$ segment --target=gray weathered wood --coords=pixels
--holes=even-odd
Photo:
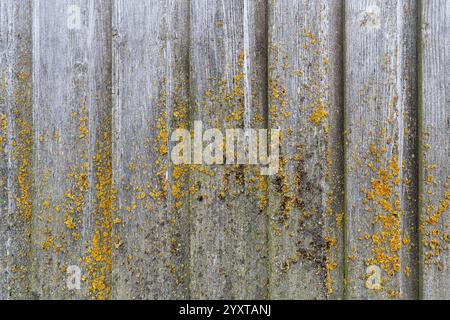
[[[190,175],[190,206],[191,228],[190,248],[191,264],[191,299],[222,299],[263,298],[266,294],[266,214],[267,193],[266,178],[259,176],[259,167],[243,165],[193,166]],[[193,121],[202,121],[204,129],[219,128],[223,133],[226,128],[263,128],[265,124],[266,92],[266,34],[265,29],[266,1],[250,0],[222,0],[218,1],[194,0],[190,3],[190,25],[191,117]]]
[[[0,7],[0,299],[24,299],[29,297],[30,245],[32,209],[31,205],[32,199],[31,187],[32,177],[31,167],[32,159],[32,115],[31,66],[31,1],[26,0],[20,1],[0,0]]]
[[[450,299],[450,264],[449,239],[450,175],[449,167],[450,151],[450,100],[449,96],[450,78],[449,58],[450,46],[450,1],[440,0],[422,0],[421,5],[421,22],[420,29],[421,53],[419,62],[421,71],[420,84],[420,143],[419,147],[420,167],[419,183],[420,187],[420,202],[421,272],[420,278],[421,286],[421,297],[425,299]]]
[[[417,220],[416,145],[416,111],[417,107],[416,80],[416,25],[417,9],[415,1],[359,0],[346,1],[346,51],[345,64],[346,68],[345,97],[346,133],[346,238],[347,298],[360,299],[393,298],[408,299],[417,298],[418,291],[417,280]],[[381,277],[381,281],[376,280],[378,273]]]
[[[449,237],[450,171],[449,65],[450,0],[0,0],[0,299],[443,299],[450,299],[450,264]],[[260,174],[260,165],[174,164],[171,158],[176,142],[169,141],[174,130],[185,127],[193,134],[196,121],[203,122],[203,129],[282,129],[280,172],[268,177]],[[73,267],[81,269],[81,289],[69,289],[68,281],[76,285]]]
[[[189,116],[188,97],[188,2],[175,0],[166,1],[116,0],[114,4],[113,16],[114,42],[113,56],[114,88],[113,92],[114,106],[114,160],[113,167],[115,187],[117,191],[117,224],[115,228],[113,263],[113,297],[124,299],[175,299],[188,297],[189,220],[187,201],[188,189],[187,185],[188,171],[185,166],[173,166],[170,157],[172,146],[168,141],[173,130],[180,127],[188,127]]]
[[[34,143],[35,149],[33,170],[35,185],[33,204],[33,258],[32,285],[33,295],[38,299],[108,298],[110,294],[111,244],[111,174],[110,129],[111,105],[110,100],[111,62],[110,23],[111,13],[109,1],[86,0],[68,1],[47,0],[33,2],[33,95]],[[83,282],[80,290],[69,290],[66,284],[70,265],[82,268]]]
[[[283,129],[280,172],[271,178],[269,204],[270,229],[269,248],[270,271],[269,297],[273,299],[308,299],[343,298],[343,193],[343,146],[341,138],[343,120],[342,113],[342,45],[343,37],[341,25],[343,1],[269,1],[269,127]]]

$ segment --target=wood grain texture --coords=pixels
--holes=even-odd
[[[18,1],[0,0],[0,7],[0,299],[25,299],[29,297],[30,245],[32,211],[31,206],[32,199],[31,188],[32,174],[31,170],[32,156],[32,95],[31,72],[31,1]]]
[[[106,299],[110,294],[111,244],[110,227],[111,161],[109,148],[111,127],[111,96],[110,92],[111,74],[110,26],[111,10],[109,1],[78,0],[72,1],[33,1],[33,112],[34,128],[33,132],[34,154],[33,171],[35,186],[33,202],[32,281],[32,294],[39,299],[76,299],[92,297]],[[67,286],[67,269],[73,265],[81,268],[84,278],[81,290],[69,290]]]
[[[450,0],[0,0],[0,299],[450,299],[449,201],[450,171],[449,62]],[[226,140],[225,129],[281,129],[280,171],[272,176],[261,175],[261,165],[237,164],[174,164],[172,156],[179,144],[171,138],[176,129],[187,129],[193,139],[197,121],[202,121],[202,131],[219,128],[225,139],[216,141],[224,149],[232,143]],[[70,289],[68,283],[76,284],[73,267],[81,269],[81,289]],[[214,142],[206,137],[201,149]],[[231,155],[224,153],[223,160],[231,162]]]
[[[421,1],[421,14],[420,37],[421,44],[420,67],[420,144],[419,148],[420,164],[420,171],[419,180],[420,186],[421,258],[421,297],[425,299],[450,299],[450,263],[448,222],[450,217],[450,192],[449,188],[450,180],[449,162],[450,150],[450,100],[449,96],[450,78],[449,58],[450,44],[449,38],[450,30],[450,1],[430,0],[432,1]]]
[[[417,102],[416,85],[416,31],[417,9],[414,1],[351,0],[346,2],[346,80],[345,84],[346,146],[346,234],[347,298],[356,299],[400,298],[413,299],[418,297],[417,268],[417,201],[416,117]],[[376,281],[377,274],[381,275],[381,281]]]
[[[182,127],[188,128],[189,113],[188,100],[188,21],[189,9],[187,1],[160,1],[120,0],[114,2],[113,24],[114,32],[114,174],[114,183],[117,190],[117,224],[115,228],[113,264],[114,298],[129,299],[175,299],[188,297],[189,220],[187,201],[187,189],[188,169],[182,166],[174,166],[170,160],[172,145],[168,141],[173,130]]]
[[[259,175],[259,168],[255,166],[239,165],[231,165],[197,166],[193,165],[190,174],[190,206],[191,228],[190,246],[191,298],[198,299],[224,299],[263,298],[266,294],[266,214],[267,190],[266,179]],[[204,130],[218,128],[224,133],[226,128],[263,128],[265,124],[266,92],[266,37],[265,30],[266,2],[254,0],[225,0],[215,1],[195,0],[190,2],[190,67],[191,117],[193,121],[203,121]]]
[[[269,1],[269,127],[283,129],[280,172],[271,178],[269,202],[270,231],[269,246],[270,279],[269,284],[270,299],[308,299],[343,298],[343,179],[342,106],[342,47],[343,35],[341,26],[343,9],[343,1]]]

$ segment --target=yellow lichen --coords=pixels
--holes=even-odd
[[[337,268],[337,266],[336,262],[332,261],[331,260],[331,254],[332,248],[336,246],[336,240],[326,235],[325,239],[326,247],[325,251],[326,261],[326,280],[327,294],[330,295],[333,293],[332,283],[331,272]]]
[[[316,126],[320,125],[324,119],[328,118],[328,114],[324,109],[322,105],[320,105],[314,109],[312,114],[311,114],[309,119],[311,123],[315,125]]]
[[[3,148],[4,141],[6,137],[7,131],[7,118],[6,114],[0,114],[0,153],[2,152]]]
[[[90,249],[88,251],[88,255],[82,259],[87,267],[87,281],[89,285],[89,292],[92,297],[99,300],[109,299],[111,294],[110,277],[112,266],[112,228],[114,219],[112,213],[114,209],[115,192],[112,185],[111,151],[109,146],[110,138],[108,134],[104,134],[104,139],[105,147],[100,146],[95,159],[96,172],[95,176],[96,180],[95,189],[96,196],[95,225],[95,230]]]
[[[366,196],[365,202],[373,205],[371,209],[375,214],[373,222],[378,228],[369,238],[372,244],[372,252],[373,256],[366,259],[366,265],[377,265],[390,276],[393,276],[401,270],[400,248],[409,242],[402,239],[401,222],[401,218],[403,214],[399,198],[398,192],[393,190],[400,184],[399,176],[400,168],[398,157],[399,156],[395,155],[391,158],[386,160],[386,165],[380,163],[380,167],[376,170],[372,162],[370,168],[375,173],[375,177],[371,182],[371,189],[367,191],[363,190]],[[381,155],[384,153],[382,148],[378,151],[376,147],[372,145],[369,153],[377,158],[377,163],[381,162]]]
[[[67,176],[67,180],[71,187],[65,191],[64,196],[65,196],[64,207],[64,222],[66,226],[71,232],[71,234],[75,236],[74,240],[79,239],[78,235],[75,231],[81,220],[86,203],[86,196],[89,190],[89,182],[88,177],[89,167],[89,163],[85,162],[79,166],[73,166]]]
[[[88,132],[87,121],[88,121],[87,117],[82,117],[80,118],[79,131],[79,138],[82,139],[86,138],[88,136]]]

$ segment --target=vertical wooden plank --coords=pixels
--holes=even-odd
[[[411,299],[418,297],[417,232],[417,196],[416,117],[417,102],[416,83],[416,42],[417,10],[415,1],[359,0],[346,1],[346,82],[345,86],[346,146],[346,204],[347,298],[366,299],[388,298]]]
[[[114,183],[117,189],[117,206],[118,212],[114,238],[113,272],[114,298],[129,299],[167,299],[188,298],[188,288],[189,222],[187,200],[187,189],[188,169],[184,166],[174,166],[170,160],[172,145],[169,141],[174,128],[188,128],[188,21],[189,9],[188,2],[174,0],[166,1],[114,0],[113,24],[114,34],[113,64],[114,102]]]
[[[266,222],[267,188],[266,178],[259,175],[258,166],[236,165],[192,165],[190,174],[191,260],[191,298],[196,299],[262,299],[266,293]],[[225,135],[225,128],[257,129],[265,127],[266,89],[266,1],[256,0],[222,0],[218,1],[194,0],[190,2],[190,82],[192,121],[202,121],[203,130],[218,129]]]
[[[31,63],[31,1],[18,1],[0,0],[0,7],[0,299],[24,299],[29,297],[29,283],[30,259],[29,261],[32,210],[31,201],[31,192],[32,178],[31,174],[32,152],[32,104]]]
[[[270,1],[269,14],[269,126],[282,129],[281,160],[279,173],[271,179],[269,216],[270,220],[269,258],[270,264],[270,297],[274,299],[308,299],[343,298],[343,193],[343,145],[341,137],[343,117],[342,112],[342,27],[343,1],[298,1],[278,0]]]
[[[34,166],[35,191],[33,225],[33,261],[32,290],[37,299],[72,299],[89,298],[105,299],[110,296],[111,242],[111,191],[110,129],[111,105],[110,100],[111,58],[110,47],[111,13],[109,1],[85,0],[70,1],[47,0],[33,2],[33,92],[34,102],[33,117],[35,125],[34,140],[35,149]],[[81,288],[72,290],[67,286],[68,272],[75,274],[71,266],[80,267],[83,277]]]
[[[421,296],[425,299],[450,299],[450,269],[449,234],[448,223],[450,216],[449,208],[450,204],[450,176],[449,167],[450,145],[450,120],[449,113],[450,99],[448,95],[450,80],[449,56],[450,48],[449,36],[450,32],[450,2],[443,0],[432,0],[428,1],[421,1],[421,23],[420,28],[421,54],[419,62],[421,66],[420,89],[420,145],[419,150],[420,164],[420,192],[419,196],[420,202],[421,224],[420,230],[421,240]]]

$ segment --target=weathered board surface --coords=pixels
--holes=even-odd
[[[31,186],[32,176],[32,108],[31,51],[31,1],[2,1],[0,3],[0,299],[26,299],[29,291],[29,275],[31,270],[30,247],[32,208]]]
[[[328,297],[343,298],[343,223],[343,146],[341,136],[343,126],[342,71],[342,34],[340,27],[343,12],[342,1],[285,1],[270,1],[269,12],[269,115],[269,127],[282,129],[280,170],[277,175],[271,177],[269,203],[269,262],[270,266],[269,297],[276,299],[324,299]]]
[[[242,165],[230,165],[198,166],[194,165],[190,173],[190,201],[191,233],[190,258],[191,282],[190,286],[192,298],[239,299],[264,298],[267,272],[266,254],[266,178],[259,176],[259,168]],[[263,128],[265,124],[266,52],[265,16],[266,10],[266,1],[248,0],[230,0],[214,1],[196,0],[190,2],[190,67],[191,117],[192,121],[202,121],[205,129],[220,129],[223,133],[226,128]]]
[[[449,38],[450,30],[450,1],[435,0],[433,1],[422,1],[420,12],[421,19],[420,24],[420,90],[420,144],[419,148],[420,166],[419,182],[420,186],[420,192],[421,254],[421,296],[425,299],[450,299],[450,263],[449,240],[450,172],[449,160],[450,154],[450,99],[448,95],[450,86],[450,42]]]
[[[114,2],[113,22],[114,38],[113,66],[114,74],[114,163],[113,167],[114,185],[117,192],[117,214],[114,238],[113,271],[113,297],[124,299],[165,299],[186,298],[188,292],[189,224],[187,207],[187,170],[182,167],[175,167],[170,163],[171,145],[167,142],[172,131],[188,124],[188,21],[189,7],[186,1],[160,1],[120,0]]]
[[[111,164],[109,147],[111,127],[111,103],[110,84],[111,80],[110,5],[109,1],[91,1],[83,0],[67,3],[58,0],[52,1],[33,1],[33,135],[34,155],[33,168],[34,184],[32,250],[32,295],[38,299],[63,298],[79,298],[89,295],[100,298],[109,297],[109,281],[111,265],[110,250],[110,207]],[[73,265],[81,267],[86,278],[80,290],[66,290],[67,273]]]
[[[346,1],[346,80],[345,84],[346,118],[346,235],[347,297],[364,299],[381,298],[397,298],[412,299],[417,297],[418,289],[417,275],[418,261],[417,231],[416,134],[417,104],[416,81],[416,3],[409,1],[369,1]]]
[[[450,255],[448,250],[450,101],[446,95],[450,81],[448,54],[450,0],[0,0],[0,299],[416,299],[450,299]],[[206,148],[210,143],[224,144],[209,129],[263,129],[281,129],[280,169],[274,176],[262,176],[259,165],[237,164],[173,163],[172,154],[177,150],[171,134],[180,127],[193,132],[202,120]],[[231,163],[235,154],[220,157]]]

